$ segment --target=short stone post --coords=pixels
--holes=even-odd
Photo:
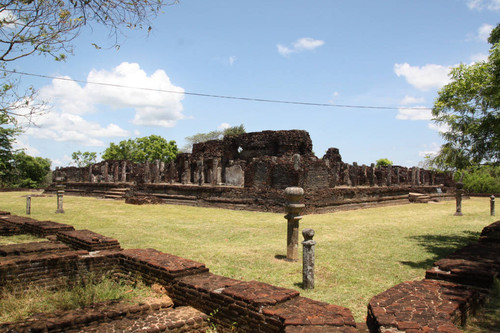
[[[493,195],[491,195],[490,200],[490,216],[495,216],[495,196]]]
[[[298,261],[298,234],[299,222],[303,217],[299,215],[305,206],[306,205],[299,203],[304,194],[304,190],[299,187],[289,187],[285,189],[285,195],[287,200],[286,209],[287,215],[284,216],[288,220],[287,233],[287,260],[292,261]]]
[[[454,215],[455,216],[463,216],[462,211],[462,199],[463,187],[463,183],[459,182],[457,182],[456,185],[456,211]]]
[[[56,185],[57,191],[57,209],[55,213],[64,213],[63,204],[63,198],[65,185]]]
[[[31,214],[31,197],[29,194],[26,198],[26,214],[29,215]]]
[[[303,278],[302,289],[314,289],[314,276],[315,254],[315,246],[316,242],[312,239],[315,233],[313,229],[307,228],[302,231],[304,239],[303,243]]]

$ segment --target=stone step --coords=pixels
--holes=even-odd
[[[131,332],[146,332],[150,333],[161,332],[198,332],[203,333],[207,332],[210,328],[207,315],[191,307],[183,306],[182,307],[162,309],[139,318],[133,318],[127,317],[109,322],[88,326],[79,330],[68,330],[67,332],[75,333],[77,332],[81,333],[86,332],[92,333]]]
[[[104,197],[104,198],[111,199],[124,199],[124,196],[122,195],[109,194],[105,194]]]

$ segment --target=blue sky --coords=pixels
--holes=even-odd
[[[153,29],[149,37],[144,31],[127,31],[127,36],[120,40],[120,50],[104,47],[98,51],[91,43],[108,46],[107,32],[99,27],[85,30],[75,41],[74,54],[64,62],[57,62],[45,57],[37,56],[21,60],[12,65],[17,71],[66,78],[61,80],[23,76],[22,83],[39,89],[41,98],[49,101],[50,109],[18,139],[16,146],[33,155],[51,158],[53,166],[70,165],[71,153],[77,150],[103,152],[110,142],[156,134],[176,141],[181,148],[187,135],[243,124],[247,131],[302,129],[310,133],[315,154],[321,158],[329,147],[339,148],[344,162],[367,164],[385,156],[398,165],[413,166],[423,160],[423,155],[437,150],[442,143],[438,128],[430,121],[430,111],[404,108],[431,107],[440,87],[447,83],[449,67],[487,58],[489,46],[486,40],[492,28],[500,22],[500,0],[418,0],[354,1],[327,0],[312,2],[291,0],[221,1],[180,0],[178,4],[167,7],[153,23]],[[312,106],[248,101],[194,96],[186,93],[194,93],[262,99],[330,104],[332,106]],[[172,93],[93,85],[82,81],[107,83],[178,92]],[[333,105],[366,106],[386,106],[394,109],[339,107]]]

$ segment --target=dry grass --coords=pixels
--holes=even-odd
[[[496,220],[489,216],[489,198],[473,198],[463,202],[464,217],[454,217],[455,203],[451,201],[434,204],[416,204],[305,216],[300,223],[300,229],[313,228],[316,233],[316,289],[309,291],[300,291],[303,296],[347,307],[352,310],[357,321],[363,321],[366,314],[366,306],[371,297],[400,282],[423,278],[425,271],[436,260],[477,239],[482,228]],[[155,205],[133,206],[122,202],[81,197],[65,196],[64,201],[65,214],[56,214],[56,197],[32,197],[32,219],[49,220],[70,224],[79,229],[88,229],[118,239],[124,248],[144,248],[149,247],[205,263],[213,273],[244,280],[257,280],[284,287],[300,290],[302,262],[292,263],[278,259],[286,253],[286,221],[283,214],[237,211],[169,205]],[[0,193],[0,210],[5,210],[17,215],[25,215],[25,193]]]

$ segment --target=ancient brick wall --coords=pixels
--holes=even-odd
[[[57,169],[54,173],[54,179],[69,182],[149,184],[154,183],[176,183],[218,186],[223,185],[282,189],[291,186],[300,186],[306,189],[317,189],[344,186],[364,186],[435,185],[454,186],[451,175],[414,167],[408,168],[399,166],[377,167],[373,164],[369,165],[359,165],[355,162],[351,164],[342,162],[342,158],[337,148],[329,148],[323,159],[318,159],[312,151],[312,142],[308,133],[300,130],[289,131],[268,131],[249,133],[228,137],[221,140],[213,140],[193,145],[193,153],[183,153],[178,155],[176,160],[167,164],[160,162],[133,163],[129,161],[104,161],[85,168],[70,167]]]

